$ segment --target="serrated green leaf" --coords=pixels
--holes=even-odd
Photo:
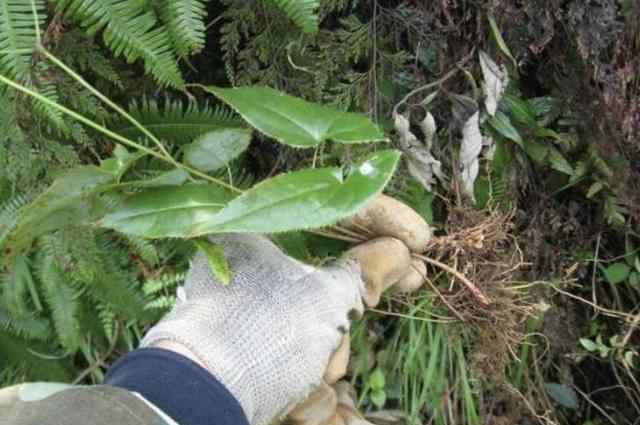
[[[590,352],[594,352],[597,351],[597,344],[591,340],[587,338],[580,338],[580,343],[586,350]]]
[[[552,399],[565,408],[574,409],[574,410],[578,408],[578,401],[577,396],[574,390],[566,385],[562,384],[552,383],[545,383],[544,385],[547,392]]]
[[[45,233],[65,227],[90,223],[106,211],[106,202],[94,195],[116,179],[114,174],[94,166],[82,166],[71,170],[61,177],[55,180],[51,186],[24,209],[24,212],[8,243],[15,249],[23,249],[35,238]]]
[[[229,264],[225,256],[223,248],[219,245],[213,243],[205,239],[198,239],[194,241],[198,248],[199,248],[204,252],[207,257],[209,264],[214,275],[222,284],[224,286],[228,285],[231,281],[232,276]]]
[[[369,378],[369,384],[373,390],[383,390],[386,384],[385,379],[384,372],[380,368],[376,368],[371,374]]]
[[[211,233],[240,232],[270,233],[321,227],[338,221],[353,214],[377,194],[381,192],[393,174],[401,154],[394,150],[380,151],[356,167],[345,180],[340,168],[310,169],[274,177],[255,186],[229,203],[227,207],[214,217],[192,228],[193,236]]]
[[[148,189],[127,198],[118,207],[114,212],[107,215],[97,223],[101,226],[114,229],[121,232],[143,236],[150,238],[200,236],[194,234],[193,228],[204,224],[215,216],[227,203],[233,196],[218,185],[204,185],[195,184],[178,187],[165,187]]]
[[[339,111],[296,98],[267,87],[245,87],[225,89],[214,87],[209,87],[205,89],[225,102],[235,110],[251,125],[264,134],[284,144],[296,147],[312,147],[329,140],[345,144],[385,141],[384,135],[378,127],[364,115]]]
[[[185,147],[184,160],[198,169],[206,172],[210,172],[218,170],[226,165],[245,151],[249,146],[251,139],[251,130],[243,129],[227,128],[229,129],[218,130],[210,132],[198,137],[194,142]]]
[[[620,263],[615,263],[609,266],[604,269],[604,273],[605,277],[609,283],[613,284],[617,284],[624,281],[629,275],[631,269],[626,263],[618,262]]]
[[[524,143],[521,136],[518,131],[513,125],[510,120],[509,117],[500,111],[497,111],[496,114],[488,119],[489,124],[501,135],[506,138],[513,141],[517,144],[522,148],[524,148]]]

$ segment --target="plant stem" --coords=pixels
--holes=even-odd
[[[114,110],[137,128],[154,143],[165,157],[171,160],[175,166],[177,162],[166,149],[161,141],[132,116],[125,111],[125,110],[105,96],[98,90],[92,86],[78,74],[61,61],[44,47],[40,46],[39,45],[38,50],[57,66],[62,69],[65,73],[88,90],[94,95]]]
[[[443,263],[425,256],[417,254],[413,254],[414,256],[447,272],[459,279],[471,292],[474,297],[485,307],[490,305],[491,301],[481,292],[479,288],[468,279],[461,273],[455,269]]]
[[[31,6],[34,23],[34,27],[36,31],[36,43],[37,45],[41,45],[41,33],[39,24],[38,19],[37,9],[34,1],[30,0],[30,4]]]

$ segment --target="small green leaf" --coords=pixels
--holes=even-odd
[[[508,116],[501,112],[502,111],[497,111],[495,115],[488,120],[489,124],[500,134],[504,137],[515,142],[519,146],[524,149],[524,143],[521,136],[516,128],[512,124]]]
[[[115,229],[121,232],[143,236],[150,238],[177,237],[189,237],[198,236],[202,234],[194,234],[194,229],[207,223],[232,199],[232,195],[218,185],[209,185],[193,184],[179,187],[170,186],[148,189],[127,198],[111,213],[105,216],[98,224],[104,227]]]
[[[509,113],[516,121],[526,126],[530,129],[534,129],[538,126],[536,119],[535,112],[527,102],[521,98],[511,95],[506,95],[502,98],[501,103],[505,111]]]
[[[231,281],[232,274],[227,260],[225,256],[223,248],[219,245],[210,242],[210,241],[201,238],[194,241],[197,246],[204,252],[208,259],[209,264],[214,275],[222,284],[224,286],[228,285]]]
[[[274,177],[257,185],[230,202],[228,206],[213,218],[201,221],[200,225],[193,229],[193,236],[211,233],[240,232],[270,233],[320,227],[332,224],[355,213],[371,199],[381,192],[393,174],[401,154],[396,150],[379,151],[366,161],[355,167],[345,180],[340,168],[309,169]]]
[[[558,149],[553,146],[549,146],[549,160],[551,167],[557,171],[561,172],[570,176],[574,174],[573,168],[560,152]]]
[[[384,373],[381,368],[376,368],[371,374],[369,378],[369,384],[373,390],[383,390],[386,384],[385,379]]]
[[[586,198],[591,199],[604,188],[604,184],[599,181],[597,181],[591,185],[587,193]]]
[[[384,135],[376,125],[364,115],[339,111],[302,100],[285,94],[267,87],[245,87],[225,89],[207,86],[206,90],[228,104],[235,110],[251,125],[264,134],[275,139],[284,144],[296,147],[312,147],[329,140],[341,143],[359,143],[385,141]]]
[[[591,340],[587,338],[580,338],[580,343],[586,350],[590,352],[596,352],[598,347],[596,343]]]
[[[562,406],[566,408],[574,410],[578,408],[578,401],[577,396],[574,390],[566,385],[562,384],[552,383],[545,383],[544,385],[547,392],[552,399]]]
[[[618,262],[620,263],[615,263],[609,266],[604,269],[604,273],[605,277],[609,283],[613,284],[617,284],[626,280],[629,275],[631,269],[626,263]]]
[[[379,409],[382,409],[386,403],[386,392],[383,390],[375,390],[371,392],[370,397],[371,402]]]
[[[198,169],[207,172],[212,172],[224,167],[231,161],[236,158],[248,148],[251,140],[251,131],[246,129],[229,128],[220,130],[213,131],[200,136],[192,143],[185,147],[184,160]]]

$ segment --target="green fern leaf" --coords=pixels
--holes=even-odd
[[[319,20],[317,12],[320,6],[320,0],[270,0],[272,3],[285,12],[288,17],[301,29],[306,33],[316,33],[318,30]]]
[[[38,318],[31,313],[26,313],[20,316],[12,315],[9,310],[0,305],[0,329],[19,337],[32,340],[47,340],[50,336],[50,328],[48,322],[44,319]]]
[[[31,273],[27,262],[27,258],[21,255],[18,255],[14,257],[8,273],[3,276],[2,283],[2,301],[12,315],[19,317],[27,315],[30,311],[28,300],[28,296],[32,279]]]
[[[39,343],[35,344],[31,341],[26,341],[22,338],[0,329],[0,357],[3,361],[2,366],[22,370],[30,380],[61,382],[66,382],[72,379],[72,375],[66,365],[68,361],[60,359],[44,359],[40,356],[36,354],[38,351],[45,352],[49,349],[44,343]]]
[[[66,351],[72,353],[78,350],[82,342],[82,336],[80,332],[80,327],[77,319],[78,303],[75,290],[68,285],[65,278],[65,275],[53,257],[46,255],[40,269],[41,275],[41,279],[44,290],[47,303],[51,311],[53,322],[59,342]]]
[[[103,328],[105,335],[109,341],[112,341],[115,335],[117,323],[116,315],[111,308],[107,305],[103,303],[98,303],[97,307],[98,313],[99,318]]]
[[[192,102],[185,108],[181,102],[166,101],[163,107],[159,107],[158,102],[143,100],[139,103],[135,102],[130,105],[129,113],[155,135],[161,139],[180,144],[191,142],[195,137],[214,130],[231,127],[239,128],[243,127],[242,121],[227,109],[219,106],[211,107],[207,105],[200,106]],[[129,138],[141,137],[142,133],[128,122],[118,119],[110,125],[111,129]]]
[[[26,196],[17,195],[4,203],[0,208],[0,250],[2,247],[6,240],[19,221],[21,208],[29,202],[30,198]]]
[[[57,109],[37,99],[33,99],[33,103],[35,111],[45,118],[50,125],[48,129],[66,136],[70,135],[70,128],[65,121],[63,113]],[[58,87],[52,82],[44,82],[38,89],[39,94],[54,102],[59,103]]]
[[[77,19],[90,35],[102,31],[105,44],[118,56],[122,55],[131,63],[142,58],[147,72],[153,75],[160,84],[175,88],[182,89],[184,85],[172,48],[171,42],[166,28],[157,25],[156,17],[152,12],[143,10],[141,2],[134,0],[53,0],[59,10],[67,16]]]
[[[155,266],[159,263],[159,256],[158,252],[156,248],[151,241],[141,237],[133,235],[118,234],[123,238],[134,253],[141,259],[146,263],[150,265]]]
[[[106,234],[98,234],[95,239],[99,254],[88,260],[93,262],[95,271],[93,280],[82,282],[90,295],[98,302],[104,303],[116,313],[130,319],[142,319],[140,314],[144,305],[144,300],[141,293],[134,288],[135,276],[126,272],[117,262],[112,254],[119,248]]]
[[[30,82],[31,59],[37,43],[37,32],[31,2],[23,0],[3,0],[0,4],[0,73],[7,75],[11,78],[23,82]],[[43,26],[45,19],[44,10],[45,0],[32,0],[36,10],[38,25]]]
[[[207,15],[206,8],[204,3],[209,0],[166,0],[163,5],[162,13],[162,17],[166,25],[175,49],[180,57],[183,57],[200,52],[204,48],[205,42],[205,29],[204,19]]]
[[[175,296],[162,296],[149,302],[144,306],[145,310],[168,310],[174,305],[176,300]]]
[[[185,277],[185,273],[166,273],[157,278],[151,279],[147,281],[143,284],[143,291],[146,296],[155,295],[161,292],[165,292],[174,291],[177,286],[184,281]]]

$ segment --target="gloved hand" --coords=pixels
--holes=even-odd
[[[225,287],[214,277],[203,253],[198,253],[191,265],[184,288],[178,291],[178,300],[173,310],[144,337],[142,347],[155,346],[176,351],[196,361],[213,374],[238,399],[251,425],[266,425],[276,418],[281,418],[302,401],[329,376],[339,380],[341,366],[346,366],[349,351],[348,340],[344,339],[350,328],[350,312],[363,313],[362,298],[370,308],[379,302],[381,293],[395,283],[405,284],[413,271],[410,251],[422,252],[432,234],[427,223],[409,207],[385,195],[381,195],[342,225],[356,229],[367,229],[375,239],[352,248],[340,261],[330,267],[318,270],[288,257],[264,236],[238,234],[210,237],[211,241],[223,247],[233,275],[232,282]],[[345,341],[336,357],[331,357],[341,343]]]
[[[232,283],[225,287],[213,276],[204,253],[198,253],[192,263],[183,290],[178,291],[178,301],[169,315],[147,333],[142,343],[142,347],[155,346],[169,348],[191,357],[214,375],[239,400],[251,425],[265,425],[284,415],[311,392],[321,381],[330,357],[350,328],[349,316],[352,311],[363,312],[361,293],[364,289],[357,260],[344,260],[324,269],[318,270],[288,257],[266,238],[261,236],[235,234],[211,237],[211,241],[223,247],[233,275]]]

